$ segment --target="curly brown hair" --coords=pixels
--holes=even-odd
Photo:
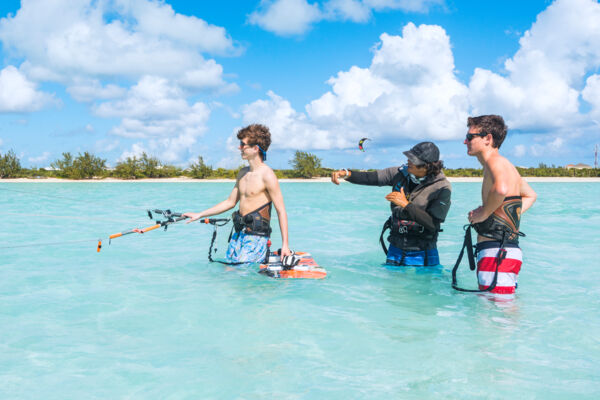
[[[264,125],[260,124],[252,124],[240,129],[237,133],[237,137],[239,140],[248,139],[248,144],[252,146],[258,145],[262,151],[259,153],[262,159],[264,160],[267,151],[271,143],[271,135],[268,127]]]
[[[502,117],[498,115],[481,115],[483,116],[469,117],[467,124],[469,128],[473,127],[481,129],[481,133],[486,133],[491,134],[493,138],[493,142],[492,146],[499,149],[507,134],[508,129]]]
[[[437,175],[441,172],[444,167],[443,161],[439,160],[439,161],[428,163],[426,164],[427,168],[427,172],[426,175],[436,176]]]

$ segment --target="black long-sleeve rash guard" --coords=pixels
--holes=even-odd
[[[392,212],[396,218],[411,220],[421,224],[426,229],[433,232],[438,230],[440,225],[444,220],[449,208],[451,191],[446,188],[440,191],[437,199],[429,204],[427,210],[422,209],[409,202],[406,207],[394,206]],[[351,183],[363,185],[378,186],[391,186],[395,175],[399,172],[398,167],[393,167],[382,170],[365,172],[351,170],[351,176],[345,180]],[[406,196],[418,185],[408,179],[405,190]]]

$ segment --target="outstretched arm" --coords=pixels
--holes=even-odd
[[[523,178],[521,180],[520,193],[522,197],[522,207],[521,214],[531,207],[537,198],[537,194]]]
[[[239,175],[235,186],[227,199],[208,209],[195,213],[194,212],[184,213],[183,216],[191,218],[187,223],[193,222],[201,218],[215,215],[220,214],[235,207],[235,206],[239,200],[239,189],[238,184],[241,176]]]
[[[391,167],[385,169],[365,172],[353,170],[340,170],[332,172],[331,181],[338,186],[340,178],[344,178],[348,182],[361,185],[378,186],[387,186],[391,185],[395,176],[399,171],[399,167]]]
[[[277,212],[282,240],[281,257],[291,255],[291,252],[289,248],[288,237],[288,220],[283,198],[278,180],[273,171],[269,170],[264,177],[265,186]]]

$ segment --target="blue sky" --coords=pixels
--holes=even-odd
[[[600,4],[595,0],[544,0],[488,2],[451,0],[268,0],[264,1],[34,0],[20,1],[3,0],[0,4],[0,154],[13,148],[25,166],[47,166],[64,152],[92,151],[112,164],[145,151],[169,163],[184,166],[201,155],[211,166],[234,167],[241,164],[234,137],[237,128],[256,121],[270,126],[273,138],[268,161],[274,168],[286,168],[295,150],[315,152],[328,167],[381,168],[406,162],[401,152],[421,140],[437,142],[448,167],[477,167],[477,161],[467,156],[463,144],[467,116],[492,113],[504,115],[511,131],[501,150],[515,165],[593,163],[593,146],[600,141]],[[360,137],[371,137],[364,154],[356,149]]]

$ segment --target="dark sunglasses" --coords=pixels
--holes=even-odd
[[[253,145],[246,143],[243,142],[243,140],[240,140],[239,143],[239,147],[242,147],[243,148],[247,146],[253,146]]]
[[[482,133],[477,133],[473,134],[469,133],[466,134],[466,140],[470,142],[473,138],[477,136],[482,137],[482,138],[487,136],[488,134],[489,133],[480,132]]]

